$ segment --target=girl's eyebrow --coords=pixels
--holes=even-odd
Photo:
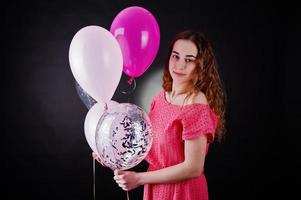
[[[187,55],[184,57],[192,57],[196,59],[196,56],[192,55]],[[179,55],[181,55],[176,51],[172,51],[172,53]]]
[[[190,57],[197,58],[195,56],[191,55],[186,55],[186,57]]]

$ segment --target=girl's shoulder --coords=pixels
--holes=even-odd
[[[198,93],[194,93],[190,96],[189,97],[186,102],[186,105],[193,104],[202,104],[207,105],[208,103],[207,99],[204,93],[200,91],[196,92]]]
[[[164,94],[164,90],[160,90],[156,92],[153,96],[151,102],[155,102],[160,100],[160,99]]]

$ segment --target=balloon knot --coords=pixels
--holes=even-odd
[[[106,112],[108,110],[108,106],[106,102],[104,106],[104,111]]]
[[[134,79],[134,77],[132,77],[126,82],[130,83],[128,84],[131,85]]]

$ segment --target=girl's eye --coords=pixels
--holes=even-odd
[[[185,59],[186,64],[187,63],[192,62],[194,61],[191,59]]]
[[[177,55],[172,55],[172,58],[179,59],[179,56]]]

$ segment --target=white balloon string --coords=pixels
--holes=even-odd
[[[96,193],[95,190],[96,192],[95,187],[95,160],[96,159],[92,158],[93,160],[93,194],[94,200],[96,199],[96,195],[94,194]]]
[[[127,190],[127,200],[131,200],[129,198],[129,192]]]

